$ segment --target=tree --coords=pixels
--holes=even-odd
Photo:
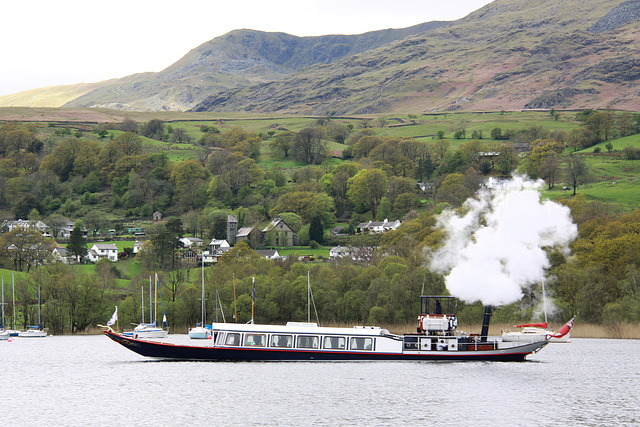
[[[69,242],[67,246],[68,251],[75,256],[77,262],[81,262],[82,258],[87,256],[88,252],[87,246],[87,242],[80,227],[79,223],[76,223],[70,235]]]
[[[576,154],[572,154],[568,156],[565,166],[565,179],[573,189],[573,195],[576,196],[576,190],[578,186],[592,182],[593,180],[590,170],[583,158]]]
[[[348,136],[349,136],[350,130],[347,126],[341,123],[331,123],[328,127],[327,132],[327,136],[332,140],[340,144],[344,144]]]
[[[120,157],[125,156],[136,156],[142,154],[142,139],[137,133],[131,132],[127,132],[121,134],[114,138],[111,144],[114,148]]]
[[[25,229],[17,227],[12,230],[0,235],[0,258],[8,259],[13,264],[12,268],[18,271],[23,271],[26,267],[27,273],[33,265],[33,267],[43,264],[46,260],[51,242],[50,239],[43,237],[41,232],[31,227]]]
[[[271,151],[274,156],[280,153],[283,153],[284,157],[287,158],[289,154],[289,152],[293,146],[295,135],[295,133],[288,131],[278,133],[270,144]]]
[[[609,136],[613,127],[613,117],[611,113],[606,111],[601,111],[593,114],[586,120],[585,125],[592,133],[596,137],[596,142],[605,141],[609,139]]]
[[[47,220],[47,225],[50,227],[53,238],[57,239],[60,232],[63,228],[67,225],[68,219],[58,214],[52,214]]]
[[[146,136],[146,137],[158,140],[162,140],[164,136],[164,128],[165,126],[163,121],[159,119],[152,119],[143,126],[141,131],[142,135]]]
[[[320,164],[326,156],[326,141],[322,141],[325,136],[325,130],[320,127],[314,127],[312,128],[305,128],[296,134],[293,147],[296,153],[298,160],[303,162],[306,164]]]
[[[386,195],[388,188],[388,180],[386,174],[382,171],[378,169],[368,169],[360,172],[353,177],[347,194],[354,204],[358,204],[362,205],[372,212],[372,216],[376,218],[376,212],[382,198]]]
[[[322,244],[324,240],[324,232],[322,222],[322,218],[319,216],[314,216],[310,224],[309,231],[309,239],[314,241],[318,243],[318,244]]]
[[[550,154],[544,159],[538,170],[540,177],[542,178],[547,182],[549,189],[553,188],[558,177],[560,173],[560,163],[556,155]]]

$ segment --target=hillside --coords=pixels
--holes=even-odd
[[[416,34],[435,29],[447,24],[446,22],[429,22],[402,29],[391,29],[369,32],[358,35],[332,35],[313,37],[299,37],[283,33],[270,33],[245,29],[233,31],[204,43],[189,52],[180,60],[158,73],[142,73],[98,83],[51,87],[0,97],[0,106],[59,107],[100,107],[124,110],[159,111],[183,111],[194,106],[208,96],[226,90],[281,79],[294,72],[318,63],[327,64],[343,57],[355,54]]]
[[[616,108],[637,110],[640,105],[636,87],[640,74],[638,43],[640,33],[634,23],[638,15],[638,1],[602,0],[592,2],[550,0],[497,0],[467,16],[445,27],[337,61],[328,65],[317,65],[292,75],[281,81],[231,91],[210,97],[192,110],[197,111],[229,111],[278,112],[321,114],[334,111],[339,114],[386,113],[463,110],[476,111],[531,108],[600,108],[611,106]]]

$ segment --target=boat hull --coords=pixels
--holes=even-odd
[[[47,336],[47,334],[45,331],[37,330],[28,330],[19,333],[19,337],[22,338],[42,338]]]
[[[126,337],[107,330],[103,333],[114,341],[134,352],[146,357],[175,360],[234,361],[523,361],[527,355],[534,353],[546,345],[547,341],[528,343],[506,349],[463,351],[386,352],[340,351],[264,348],[255,348],[237,347],[233,348],[210,345],[206,346],[182,345],[149,341]]]

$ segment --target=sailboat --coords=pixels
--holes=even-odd
[[[502,338],[504,342],[533,342],[547,339],[553,343],[567,343],[571,342],[571,338],[570,329],[572,328],[575,317],[568,322],[558,331],[552,331],[548,329],[546,302],[545,288],[543,279],[542,283],[544,316],[544,322],[515,325],[515,328],[521,329],[517,331],[505,330],[502,331]]]
[[[15,285],[13,273],[12,274],[12,325],[11,323],[12,329],[6,330],[5,332],[11,337],[15,337],[19,336],[19,331],[15,329],[15,322],[16,324],[15,315]]]
[[[40,287],[38,284],[38,326],[33,326],[27,325],[27,330],[19,332],[19,337],[24,338],[29,338],[46,337],[47,335],[46,331],[40,329],[41,322],[40,303]]]
[[[165,328],[156,326],[157,312],[157,303],[158,283],[157,272],[155,278],[155,307],[153,317],[153,322],[151,322],[152,313],[151,306],[149,310],[150,323],[139,323],[133,330],[123,331],[122,335],[137,339],[160,338],[166,338],[168,335],[168,326]],[[164,305],[162,303],[163,310],[163,323],[166,327],[166,314],[164,314]],[[150,306],[151,304],[151,278],[150,276]],[[162,302],[162,295],[161,298],[161,304]],[[143,318],[144,316],[144,310],[143,312]]]
[[[205,300],[204,277],[204,255],[202,258],[202,284],[201,307],[201,323],[197,324],[196,327],[189,329],[188,334],[189,338],[194,339],[207,339],[211,338],[211,330],[206,328],[206,309]]]
[[[3,276],[2,278],[2,284],[1,288],[2,294],[2,324],[0,328],[0,340],[8,340],[10,337],[9,333],[5,330],[4,325],[5,316],[4,305],[4,285]]]

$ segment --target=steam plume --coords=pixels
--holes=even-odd
[[[543,185],[543,180],[531,181],[519,175],[508,181],[489,180],[476,196],[467,200],[460,215],[451,210],[444,211],[438,218],[437,226],[448,234],[443,246],[432,254],[431,269],[446,275],[445,280],[447,288],[451,294],[467,302],[480,301],[486,305],[502,305],[521,300],[523,287],[541,281],[544,277],[544,269],[550,265],[543,247],[558,247],[568,252],[568,245],[577,235],[577,226],[572,222],[568,208],[551,201],[541,201],[538,189]]]

